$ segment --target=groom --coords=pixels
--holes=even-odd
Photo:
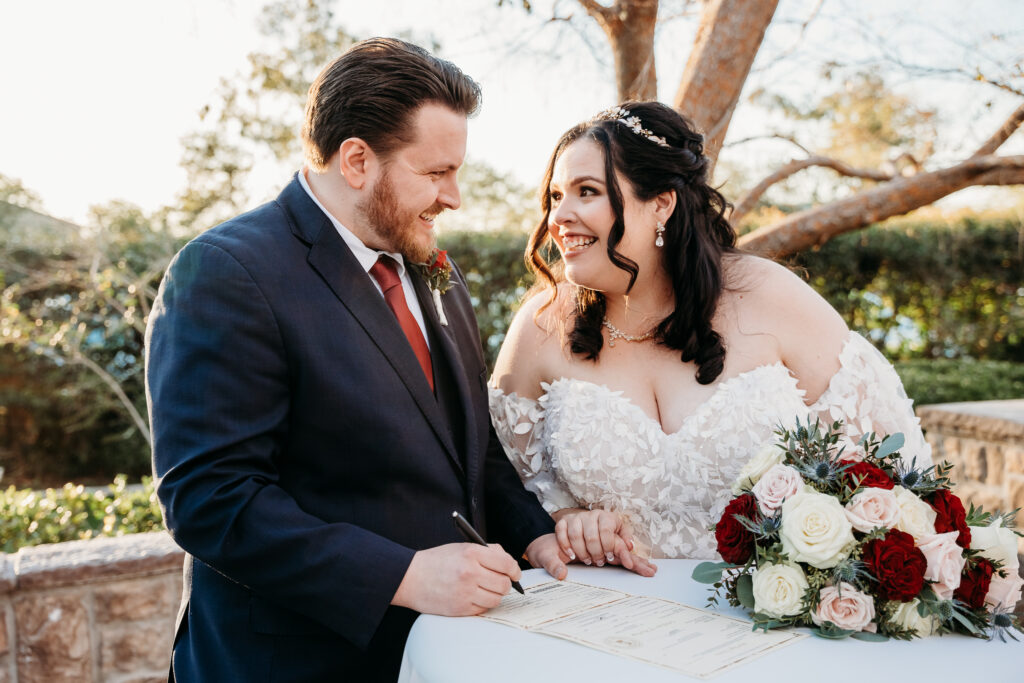
[[[173,539],[187,552],[184,593],[172,658],[172,681],[394,681],[408,630],[417,614],[474,615],[496,604],[519,574],[519,556],[561,578],[567,572],[547,514],[522,486],[496,440],[488,415],[483,357],[466,283],[457,267],[436,269],[428,282],[418,264],[433,259],[435,216],[461,204],[455,175],[465,155],[467,118],[479,105],[479,86],[452,64],[397,39],[371,39],[358,44],[324,69],[310,90],[303,133],[308,164],[275,200],[198,236],[175,257],[164,278],[147,330],[147,381],[158,495]],[[464,543],[451,519],[458,510],[486,537],[502,544],[483,547]]]

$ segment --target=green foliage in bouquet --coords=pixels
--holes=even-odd
[[[709,606],[718,606],[720,598],[749,612],[755,630],[805,625],[824,638],[854,637],[863,640],[909,639],[934,633],[959,632],[975,636],[1010,637],[1022,627],[1012,611],[1021,593],[1013,514],[990,514],[972,505],[968,512],[951,490],[949,463],[923,467],[900,456],[905,437],[897,432],[880,439],[870,432],[855,444],[845,436],[841,421],[824,428],[820,422],[801,424],[799,419],[793,429],[778,428],[777,441],[763,449],[743,468],[732,492],[736,494],[713,529],[723,562],[703,562],[694,569],[693,579],[713,586]]]
[[[0,492],[0,550],[9,553],[28,546],[160,530],[164,528],[161,511],[156,500],[153,484],[150,478],[144,478],[141,490],[128,486],[125,475],[119,475],[106,490],[87,491],[83,486],[69,483],[58,489],[50,489],[40,492],[29,489],[17,489],[12,486]]]

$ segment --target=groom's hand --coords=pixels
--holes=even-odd
[[[497,544],[485,546],[467,543],[454,543],[416,552],[392,601],[393,605],[406,607],[422,613],[450,616],[479,615],[498,604],[511,587],[511,582],[522,576],[517,562]]]
[[[532,567],[542,567],[555,579],[562,580],[567,576],[568,570],[566,564],[570,559],[560,548],[555,534],[551,533],[538,537],[528,545],[525,552],[526,558]]]

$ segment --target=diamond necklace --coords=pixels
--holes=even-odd
[[[615,339],[621,339],[627,342],[641,342],[651,339],[654,335],[654,331],[650,330],[644,334],[636,335],[629,335],[621,331],[609,321],[607,317],[603,317],[603,324],[609,331],[609,347],[615,347]]]

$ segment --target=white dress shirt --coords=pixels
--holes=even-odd
[[[308,167],[303,167],[298,174],[299,181],[303,188],[316,205],[323,211],[353,254],[383,299],[383,292],[379,283],[369,272],[376,262],[381,254],[386,254],[395,260],[407,304],[421,331],[429,349],[430,343],[426,329],[422,310],[411,279],[411,275],[405,266],[404,257],[400,253],[386,252],[379,252],[368,247],[323,206],[313,192],[306,177]]]

